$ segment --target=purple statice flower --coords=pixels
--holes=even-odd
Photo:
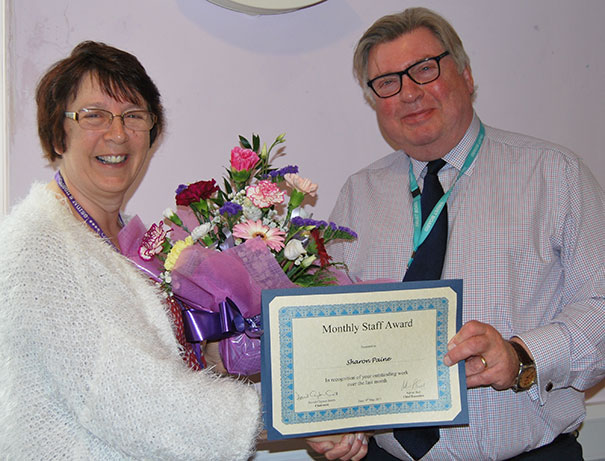
[[[325,231],[328,241],[334,239],[341,239],[350,240],[357,239],[358,235],[354,231],[347,227],[343,226],[338,226],[335,222],[331,222],[326,225]]]
[[[242,211],[242,206],[236,203],[227,201],[229,202],[224,203],[222,207],[219,209],[219,213],[222,215],[228,214],[230,216],[234,216],[238,214]]]
[[[357,239],[358,237],[357,233],[350,229],[350,228],[343,226],[338,226],[338,230],[339,232],[343,232],[349,235],[353,238]]]
[[[175,192],[176,195],[180,194],[183,190],[187,189],[188,186],[184,184],[180,184],[177,188]]]
[[[308,226],[319,227],[319,228],[327,226],[327,222],[322,220],[320,221],[309,218],[303,218],[299,216],[298,216],[291,219],[291,224],[297,227],[306,227]]]
[[[278,170],[276,170],[269,172],[269,176],[273,179],[277,177],[282,177],[286,174],[290,173],[291,174],[297,174],[299,170],[297,166],[291,165],[289,165],[285,167]]]

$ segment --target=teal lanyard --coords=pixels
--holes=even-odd
[[[422,225],[421,203],[421,195],[419,189],[413,170],[412,163],[410,159],[409,174],[410,191],[413,198],[413,222],[414,226],[413,245],[413,251],[407,266],[410,266],[417,250],[427,237],[431,231],[443,208],[444,208],[453,188],[459,179],[468,169],[476,158],[485,135],[485,129],[482,123],[480,123],[480,128],[476,139],[470,151],[467,156],[463,165],[454,182],[448,190],[437,203],[426,219],[424,225]]]

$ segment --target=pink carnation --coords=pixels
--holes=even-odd
[[[297,174],[288,173],[284,175],[284,179],[289,186],[305,194],[315,197],[318,185],[312,182],[308,179],[302,177]]]
[[[280,190],[278,186],[269,180],[262,180],[257,183],[246,188],[246,195],[253,203],[257,208],[265,208],[284,202],[285,192]]]
[[[244,149],[238,146],[237,146],[232,149],[231,154],[231,168],[236,171],[248,171],[252,169],[258,162],[260,158],[253,150],[249,149]]]

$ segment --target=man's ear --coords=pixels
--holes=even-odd
[[[468,90],[471,95],[474,93],[475,89],[474,84],[474,80],[472,74],[472,72],[469,66],[468,66],[463,70],[462,75],[466,83]]]

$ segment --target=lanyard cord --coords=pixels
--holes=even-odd
[[[449,197],[455,185],[459,179],[469,168],[477,156],[485,135],[485,128],[481,122],[479,132],[471,149],[467,155],[464,163],[454,182],[447,191],[440,199],[427,217],[426,221],[422,225],[421,194],[413,170],[412,163],[410,159],[409,174],[410,191],[413,198],[413,221],[414,225],[413,246],[413,251],[408,263],[408,267],[410,266],[417,250],[429,235],[435,223],[446,204]]]
[[[70,192],[59,170],[55,173],[55,180],[58,185],[73,207],[88,226],[117,251],[119,252],[118,248],[114,245],[98,224],[77,201]],[[118,219],[121,227],[125,226],[123,220],[120,214],[118,214]]]

